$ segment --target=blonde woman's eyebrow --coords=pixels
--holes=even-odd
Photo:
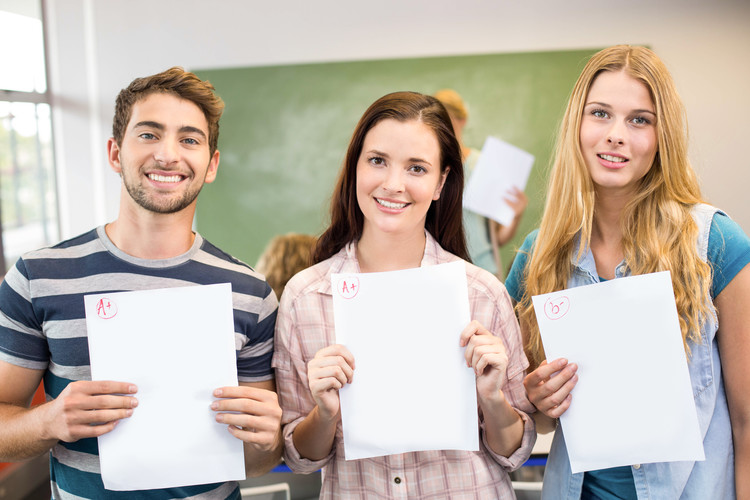
[[[612,106],[606,103],[593,101],[586,103],[585,107],[587,108],[591,106],[594,106],[606,109],[612,109]],[[655,112],[649,109],[635,109],[630,112],[631,114],[648,113],[654,116],[656,116]]]

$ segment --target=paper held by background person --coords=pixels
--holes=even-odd
[[[91,365],[92,379],[131,382],[138,387],[137,397],[139,404],[131,417],[120,421],[113,431],[98,438],[103,482],[106,488],[112,490],[153,489],[245,479],[243,443],[228,432],[226,425],[217,423],[210,406],[215,388],[238,385],[236,362],[231,284],[225,284],[91,295],[84,296]]]
[[[507,226],[511,224],[515,216],[513,209],[504,201],[503,197],[509,197],[511,188],[516,187],[521,191],[525,189],[534,160],[534,156],[527,152],[490,135],[485,141],[480,157],[468,181],[463,200],[463,205],[466,209],[494,220],[499,223]]]
[[[572,403],[560,419],[573,473],[640,463],[705,460],[704,453],[691,386],[686,356],[680,331],[670,273],[666,271],[617,279],[532,297],[533,304],[547,360],[563,358],[578,364],[578,382],[572,392]]]
[[[466,364],[459,342],[460,334],[470,321],[465,261],[390,272],[332,275],[333,298],[336,341],[349,349],[356,361],[353,381],[340,390],[340,398],[346,460],[425,450],[478,450],[478,415],[474,372]]]

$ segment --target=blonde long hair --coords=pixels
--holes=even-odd
[[[554,162],[550,173],[547,198],[536,243],[524,272],[525,292],[517,307],[519,318],[526,332],[525,349],[533,368],[539,365],[545,358],[531,299],[535,295],[561,290],[567,287],[572,268],[571,259],[577,236],[581,235],[577,259],[582,258],[590,244],[595,202],[594,186],[583,159],[579,136],[584,105],[592,83],[601,72],[622,70],[648,87],[655,108],[658,148],[652,167],[640,182],[634,197],[625,207],[621,216],[622,242],[626,265],[633,275],[670,270],[685,349],[689,353],[687,339],[700,342],[700,329],[709,310],[706,299],[709,295],[711,267],[699,257],[696,247],[698,227],[691,215],[691,206],[702,201],[698,180],[687,158],[687,127],[684,108],[668,71],[659,57],[647,48],[618,45],[600,51],[589,60],[572,91],[559,131]]]

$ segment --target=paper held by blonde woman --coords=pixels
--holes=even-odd
[[[565,358],[577,364],[579,380],[572,392],[572,403],[560,419],[573,473],[618,466],[657,462],[705,460],[686,357],[679,325],[670,272],[664,272],[627,277],[532,297],[547,360]]]

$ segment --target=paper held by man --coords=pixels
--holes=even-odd
[[[121,420],[113,431],[98,438],[102,476],[105,487],[110,490],[133,490],[163,488],[245,479],[243,443],[227,432],[226,425],[215,422],[215,413],[210,408],[215,388],[238,385],[235,350],[231,284],[224,284],[90,295],[84,297],[93,380],[111,380],[134,383],[138,389],[136,396],[139,402],[131,417]]]

